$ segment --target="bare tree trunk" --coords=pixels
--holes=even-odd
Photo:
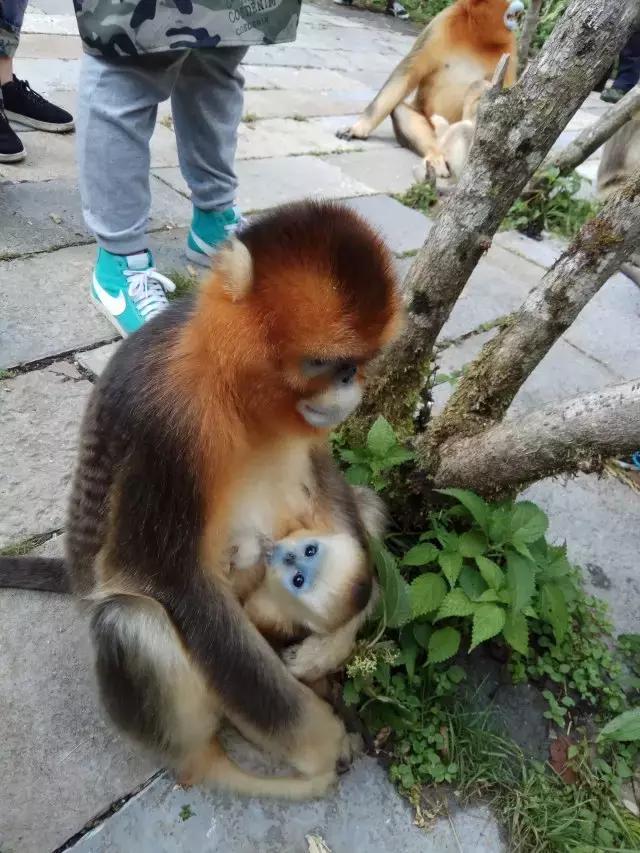
[[[603,144],[640,110],[640,84],[638,84],[596,122],[591,127],[587,128],[572,142],[562,151],[550,158],[544,165],[558,168],[561,174],[567,174],[573,170],[582,163]]]
[[[454,192],[450,195],[409,272],[405,286],[411,294],[409,307],[411,314],[408,329],[379,362],[358,418],[351,426],[352,434],[358,435],[378,412],[383,414],[402,431],[411,421],[427,375],[435,341],[481,255],[487,250],[502,219],[583,100],[609,66],[611,56],[617,53],[640,15],[636,4],[625,0],[573,0],[535,61],[531,62],[519,82],[506,92],[490,92],[480,104],[479,120],[468,163]]]
[[[524,69],[528,61],[531,47],[537,28],[543,3],[543,0],[531,0],[525,19],[519,44],[519,68]]]
[[[634,380],[531,413],[517,419],[508,419],[477,436],[452,441],[443,447],[440,464],[434,476],[434,487],[451,486],[467,488],[490,497],[520,489],[531,482],[563,472],[599,471],[610,456],[630,453],[640,447],[640,380]]]
[[[527,298],[522,307],[498,336],[488,343],[466,371],[445,409],[422,440],[436,446],[452,436],[476,433],[502,417],[522,384],[560,336],[574,321],[582,309],[631,254],[640,242],[640,169],[607,203],[598,215],[583,227],[573,243]]]

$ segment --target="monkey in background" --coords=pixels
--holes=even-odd
[[[605,202],[614,193],[620,189],[633,173],[640,169],[640,112],[638,112],[606,142],[598,169],[596,184],[598,197]],[[633,281],[640,286],[640,251],[632,253],[631,262],[622,266],[622,271]]]
[[[238,570],[257,563],[264,539],[273,539],[279,520],[299,514],[320,489],[311,453],[326,444],[327,432],[350,414],[360,401],[364,367],[399,332],[402,302],[390,254],[378,235],[350,209],[333,203],[307,202],[276,209],[252,223],[218,255],[211,275],[196,295],[179,300],[123,342],[93,389],[84,420],[66,530],[66,566],[73,590],[89,609],[99,691],[111,719],[126,733],[153,750],[183,778],[211,782],[240,792],[298,798],[321,795],[335,781],[337,769],[351,761],[346,729],[330,707],[292,675],[252,623],[228,587],[225,574],[231,549]],[[255,778],[238,768],[224,753],[216,737],[222,718],[227,718],[246,738],[288,761],[302,778]],[[42,571],[42,559],[32,569]]]
[[[430,164],[438,177],[450,177],[450,171],[431,119],[435,113],[451,124],[462,121],[464,102],[470,86],[477,82],[491,79],[502,56],[508,53],[511,57],[505,79],[506,86],[515,83],[517,67],[517,48],[515,31],[524,12],[522,0],[458,0],[433,18],[420,35],[409,53],[397,66],[374,99],[353,126],[338,131],[337,136],[347,139],[365,139],[390,114],[398,143],[418,154]],[[416,89],[412,104],[404,101]]]

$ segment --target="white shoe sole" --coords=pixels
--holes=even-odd
[[[103,304],[95,295],[91,289],[90,296],[92,301],[98,309],[111,323],[116,329],[120,335],[124,338],[128,337],[128,333],[121,327],[117,320],[117,318],[112,315]]]
[[[67,123],[56,124],[35,119],[19,114],[14,113],[5,109],[5,114],[10,121],[14,121],[34,129],[57,133],[63,133],[72,131],[75,127],[74,121]]]
[[[212,263],[213,257],[193,249],[187,245],[185,251],[187,259],[205,268],[210,268]]]
[[[10,154],[4,154],[0,153],[0,163],[12,163],[19,162],[25,159],[26,155],[26,150],[23,149],[23,151]]]

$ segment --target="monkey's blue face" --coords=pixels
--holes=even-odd
[[[276,570],[285,588],[294,595],[301,595],[313,587],[314,579],[323,561],[325,549],[325,545],[316,539],[308,538],[294,541],[287,541],[276,544],[268,560],[269,566]]]

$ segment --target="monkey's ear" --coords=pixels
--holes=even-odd
[[[217,254],[214,263],[214,269],[219,277],[224,292],[228,295],[232,302],[240,301],[248,295],[251,290],[253,281],[253,264],[251,255],[245,244],[237,238],[232,238]]]

